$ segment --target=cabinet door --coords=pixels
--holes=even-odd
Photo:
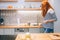
[[[30,27],[29,32],[34,33],[40,33],[40,29],[38,28],[31,28]]]
[[[30,28],[29,31],[31,33],[43,33],[44,31],[44,29],[42,28]]]
[[[24,33],[29,32],[29,29],[27,28],[15,28],[15,35],[20,33]]]
[[[4,35],[14,35],[14,29],[4,29]]]
[[[4,29],[0,29],[0,35],[3,35],[4,31]]]

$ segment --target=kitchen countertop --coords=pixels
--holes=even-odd
[[[32,33],[28,34],[31,36],[29,37],[30,36],[26,37],[26,36],[25,32],[24,34],[18,34],[15,40],[27,40],[27,38],[29,38],[28,40],[60,40],[60,33]],[[51,37],[51,35],[52,35],[52,36]],[[54,37],[54,35],[55,35],[55,36]],[[59,35],[59,36],[58,37],[58,35]]]
[[[26,26],[20,25],[22,26],[16,25],[18,26],[0,26],[0,28],[41,28],[43,26],[32,26],[24,25]]]

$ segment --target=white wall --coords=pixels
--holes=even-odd
[[[55,10],[58,20],[58,22],[57,20],[55,27],[56,25],[55,29],[55,32],[60,32],[60,0],[54,0],[54,6]]]
[[[50,4],[52,5],[55,10],[55,11],[57,18],[57,22],[55,22],[55,28],[54,26],[55,30],[53,31],[58,32],[60,32],[60,0],[49,0]]]

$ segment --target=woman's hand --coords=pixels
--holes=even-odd
[[[41,23],[39,23],[39,26],[42,26],[43,23],[46,24],[50,21],[49,20],[45,20]]]
[[[47,24],[49,21],[50,20],[47,20],[43,21],[43,23]]]
[[[45,23],[46,23],[46,24],[50,22],[54,22],[56,20],[52,19],[50,20],[46,20],[42,22]]]
[[[39,23],[39,26],[42,26],[42,23]]]

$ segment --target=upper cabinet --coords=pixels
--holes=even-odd
[[[0,2],[17,2],[19,0],[0,0]]]
[[[40,2],[44,0],[42,0],[25,0],[25,2]]]

